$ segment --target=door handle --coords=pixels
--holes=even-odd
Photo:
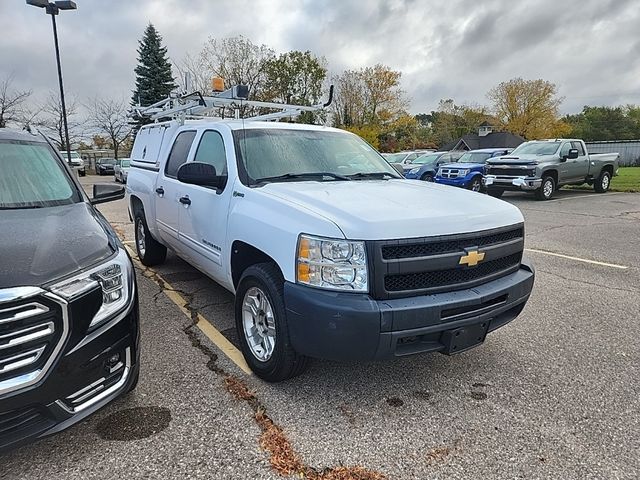
[[[190,205],[191,203],[191,201],[188,196],[184,196],[179,198],[179,202],[183,204],[184,205]]]
[[[155,189],[155,191],[157,194],[162,196],[165,193],[163,187],[159,187]]]

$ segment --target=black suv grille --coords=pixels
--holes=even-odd
[[[43,295],[39,295],[18,301],[7,302],[0,304],[0,394],[3,390],[3,383],[7,385],[16,378],[36,371],[43,368],[59,343],[63,332],[62,310],[60,305]]]
[[[382,247],[382,257],[385,259],[396,259],[420,257],[460,251],[473,246],[481,247],[510,241],[524,236],[523,228],[519,228],[512,230],[473,238],[459,239],[454,239],[446,241],[435,241],[424,243],[411,243],[399,245],[388,245]]]
[[[522,252],[511,255],[481,264],[476,267],[451,270],[444,270],[398,275],[387,275],[385,278],[385,289],[390,292],[418,290],[465,284],[498,273],[511,271],[519,266],[521,260]]]
[[[519,225],[466,234],[396,240],[378,241],[367,242],[372,274],[371,279],[371,295],[377,299],[398,298],[463,289],[487,282],[516,271],[519,267],[524,247],[524,225]]]

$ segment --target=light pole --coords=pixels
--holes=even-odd
[[[67,118],[65,101],[61,66],[56,23],[55,17],[58,15],[60,10],[73,10],[77,9],[76,3],[71,0],[50,2],[46,0],[26,0],[27,4],[41,8],[45,8],[45,13],[51,15],[53,30],[59,84],[61,105],[68,163],[70,168],[72,167]]]

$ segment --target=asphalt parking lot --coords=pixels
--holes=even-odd
[[[155,272],[138,267],[143,336],[141,381],[136,391],[64,433],[0,457],[0,478],[54,479],[127,478],[281,478],[283,473],[302,473],[315,478],[377,478],[376,472],[390,479],[441,478],[486,478],[636,479],[640,470],[640,194],[560,191],[554,201],[540,203],[525,195],[506,193],[504,199],[517,205],[526,217],[526,246],[538,272],[533,295],[521,317],[490,335],[484,345],[458,356],[422,355],[380,363],[350,364],[314,361],[306,375],[272,386],[248,374],[214,344],[215,335],[194,326],[201,315],[234,344],[232,295],[172,254]],[[127,243],[134,237],[123,200],[99,207]],[[81,180],[86,185],[112,178],[88,176]],[[342,467],[362,467],[348,477]]]

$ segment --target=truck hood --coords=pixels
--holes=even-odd
[[[521,223],[524,219],[518,208],[506,202],[481,194],[461,189],[455,189],[429,182],[396,179],[391,180],[312,182],[270,183],[261,188],[264,193],[301,206],[334,222],[342,231],[347,239],[376,240],[410,238],[472,232]]]
[[[537,165],[537,164],[549,161],[559,161],[558,156],[554,154],[548,155],[522,154],[524,155],[510,155],[489,159],[486,164],[495,165],[510,165],[508,164],[521,165],[525,164],[532,165]]]
[[[21,286],[43,286],[68,275],[77,272],[111,256],[116,251],[115,237],[106,223],[88,204],[80,203],[47,208],[3,210],[0,217],[0,243],[2,251],[2,260],[0,264],[0,289]]]

